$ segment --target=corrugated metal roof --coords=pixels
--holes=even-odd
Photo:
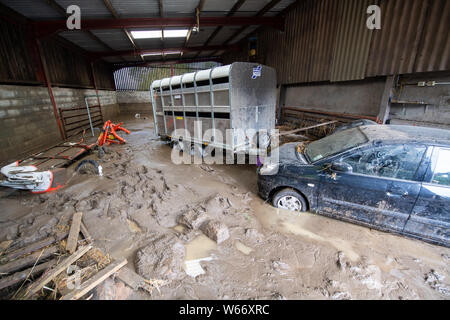
[[[199,3],[199,0],[172,0],[170,1],[164,1],[163,4],[164,15],[167,16],[193,16],[195,10]]]
[[[118,29],[113,29],[109,30],[92,30],[91,32],[110,47],[114,50],[132,50],[133,46],[126,35],[122,30]]]
[[[110,0],[112,5],[121,18],[138,17],[152,17],[159,16],[159,0],[129,0],[125,1],[121,0]]]
[[[209,44],[210,45],[220,45],[222,44],[230,38],[235,32],[241,28],[242,27],[238,27],[235,26],[231,27],[221,29]]]
[[[4,4],[14,10],[26,17],[35,20],[61,19],[62,15],[58,13],[55,9],[51,7],[43,1],[25,0],[1,0],[0,2]]]
[[[202,16],[225,16],[231,9],[238,0],[206,0],[201,13]]]
[[[377,4],[379,1],[369,0],[343,0],[339,2],[340,16],[340,21],[336,38],[336,43],[331,70],[330,81],[339,81],[361,79],[365,78],[365,73],[373,31],[367,28],[366,24],[367,16],[366,12],[368,5]]]
[[[200,46],[204,44],[211,34],[215,29],[215,27],[201,27],[200,25],[200,31],[198,32],[193,32],[190,37],[189,46]]]
[[[255,13],[254,14],[260,10],[265,6],[273,0],[246,0],[236,13],[236,15],[240,15],[244,14],[245,15],[251,15],[251,13]]]
[[[91,37],[85,32],[83,31],[77,31],[73,30],[75,31],[67,31],[60,33],[60,36],[70,41],[79,46],[87,51],[95,51],[93,52],[103,51],[107,50],[102,44]]]
[[[73,0],[55,0],[61,7],[66,8],[71,5],[78,5],[81,10],[81,15],[82,19],[105,18],[111,18],[112,16],[110,12],[107,8],[102,0],[93,0],[83,1],[77,0],[79,1]],[[35,3],[37,1],[32,1]]]

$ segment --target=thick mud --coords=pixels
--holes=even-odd
[[[0,242],[13,239],[13,246],[21,246],[45,237],[68,224],[74,212],[82,210],[84,222],[99,248],[116,258],[126,257],[129,262],[128,266],[147,278],[160,278],[167,282],[151,295],[143,291],[132,292],[109,280],[96,297],[134,299],[450,299],[450,249],[444,248],[308,213],[297,214],[287,211],[275,209],[257,196],[255,167],[250,165],[174,165],[170,159],[170,148],[154,136],[152,119],[125,119],[125,127],[131,130],[125,145],[107,147],[107,154],[100,160],[95,153],[87,157],[99,161],[103,168],[103,177],[74,174],[67,186],[53,193],[36,195],[21,191],[0,190]],[[219,244],[204,235],[200,229],[179,224],[180,216],[190,210],[207,213],[208,218],[220,221],[228,227],[229,238]],[[204,271],[195,277],[189,276],[186,271],[194,266]],[[115,291],[120,292],[120,297],[113,295]]]

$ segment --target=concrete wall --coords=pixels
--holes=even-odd
[[[345,113],[370,116],[377,116],[384,87],[384,79],[375,79],[373,80],[356,81],[333,83],[321,83],[287,87],[286,91],[285,106],[325,111],[330,112]]]
[[[385,85],[385,77],[356,81],[332,83],[328,82],[305,84],[294,86],[288,86],[285,93],[284,106],[338,113],[368,116],[378,116]],[[392,100],[411,103],[392,103],[389,118],[391,124],[423,125],[422,126],[440,127],[450,129],[450,85],[437,85],[433,87],[418,87],[417,82],[432,81],[450,83],[450,72],[440,72],[436,73],[425,73],[413,75],[401,75],[393,92]],[[426,104],[417,104],[421,102]]]
[[[61,140],[60,135],[47,88],[36,86],[22,86],[0,85],[0,163],[5,163],[16,160],[31,152],[35,152],[43,148],[54,144]],[[95,95],[95,90],[60,88],[53,88],[56,103],[58,108],[70,108],[80,106],[84,106],[84,95]],[[119,112],[115,91],[108,91],[99,91],[101,98],[102,110],[105,119],[114,118],[118,116]],[[95,97],[93,103],[97,104],[97,100]]]
[[[392,104],[390,114],[391,124],[408,124],[439,127],[450,129],[450,85],[437,85],[433,87],[418,87],[416,82],[428,81],[445,82],[450,84],[450,73],[445,73],[425,74],[406,76],[402,76],[400,82],[404,84],[394,92],[394,99],[404,102],[421,102],[426,103],[426,105],[410,103],[398,104]]]
[[[151,99],[149,91],[117,91],[117,101],[120,107],[120,114],[134,114],[138,113],[144,115],[152,115],[152,106]]]

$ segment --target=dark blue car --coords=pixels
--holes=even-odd
[[[260,197],[270,200],[275,207],[298,211],[312,210],[323,215],[385,231],[391,232],[450,247],[450,130],[410,126],[384,125],[369,125],[344,130],[308,144],[290,143],[279,147],[279,161],[268,158],[262,167],[258,169],[258,186]]]

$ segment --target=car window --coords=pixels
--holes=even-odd
[[[440,148],[437,162],[436,167],[434,171],[434,175],[432,181],[432,183],[443,185],[450,185],[450,149],[441,149]]]
[[[359,128],[354,128],[332,134],[319,140],[314,141],[307,145],[305,152],[311,162],[314,162],[350,149],[362,145],[368,141],[367,137],[363,134]]]
[[[345,162],[353,168],[353,172],[367,175],[408,180],[413,180],[415,174],[419,166],[427,147],[421,146],[402,144],[398,145],[392,145],[376,147],[359,151],[340,160]]]

